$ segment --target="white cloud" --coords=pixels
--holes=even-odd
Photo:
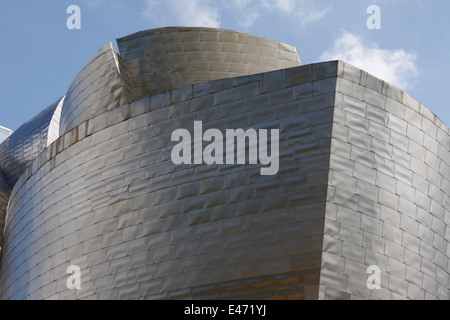
[[[260,18],[260,14],[257,12],[251,12],[244,16],[239,23],[240,26],[246,29],[250,27],[254,24],[256,20]]]
[[[252,2],[254,0],[233,0],[233,4],[235,7],[242,8],[246,6]]]
[[[235,20],[236,24],[244,28],[249,28],[264,14],[276,12],[286,16],[297,18],[301,26],[323,19],[331,8],[319,9],[306,0],[231,0],[225,1],[203,0],[146,0],[146,8],[143,13],[146,18],[150,18],[159,24],[168,25],[198,26],[215,27],[220,27],[221,21],[219,11],[227,12]],[[93,1],[102,1],[100,0],[90,0]]]
[[[419,72],[415,63],[416,56],[401,49],[395,49],[391,50],[378,48],[376,44],[366,44],[361,37],[344,31],[342,36],[335,41],[333,48],[323,53],[320,58],[322,60],[341,60],[364,70],[406,91],[413,83],[414,79],[418,76]]]
[[[299,15],[301,19],[301,23],[304,27],[304,25],[318,21],[324,18],[328,12],[333,8],[331,6],[323,9],[316,9],[314,8],[309,11],[310,12],[304,13],[301,11]]]
[[[256,20],[260,18],[260,11],[257,6],[253,5],[253,0],[234,0],[231,7],[235,14],[240,15],[238,25],[243,28],[247,29],[254,24]]]
[[[85,0],[85,2],[87,2],[88,7],[91,8],[96,9],[102,6],[106,3],[106,0]]]
[[[145,17],[154,19],[160,23],[167,24],[176,24],[186,26],[194,26],[211,27],[216,28],[220,26],[220,17],[218,13],[218,8],[213,5],[213,1],[207,0],[166,0],[162,1],[158,0],[147,0],[147,5],[145,11],[143,12]]]
[[[277,0],[275,1],[274,1],[277,8],[279,10],[284,13],[292,13],[296,8],[296,2],[293,0]]]
[[[303,0],[255,0],[260,7],[270,12],[274,11],[274,10],[286,15],[298,18],[298,21],[302,27],[303,26],[320,20],[324,18],[328,12],[333,8],[331,6],[324,8],[318,8],[313,5],[311,1]]]

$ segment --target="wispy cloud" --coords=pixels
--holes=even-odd
[[[89,8],[93,8],[94,9],[98,8],[102,6],[106,3],[106,0],[84,0],[84,2],[86,2]]]
[[[243,16],[243,19],[240,20],[239,25],[244,28],[246,29],[252,26],[260,17],[260,13],[256,12],[251,12]]]
[[[250,15],[255,12],[266,12],[268,13],[277,12],[286,16],[287,17],[293,17],[297,19],[300,25],[304,27],[308,24],[318,21],[324,18],[328,12],[332,9],[332,5],[325,8],[318,8],[312,1],[302,0],[235,0],[235,4],[237,2],[244,3],[246,7],[246,11],[242,10],[239,13],[243,16]]]
[[[170,25],[200,26],[213,27],[220,27],[221,23],[221,17],[219,12],[228,13],[234,19],[236,24],[244,28],[249,28],[260,18],[265,14],[275,12],[289,17],[293,17],[297,18],[301,26],[323,19],[332,7],[318,8],[314,6],[313,2],[304,0],[234,0],[224,1],[202,0],[146,0],[146,7],[143,13],[146,18],[150,18],[161,24]]]
[[[332,6],[329,6],[329,7],[321,9],[314,8],[310,10],[311,11],[305,13],[301,11],[299,14],[300,18],[301,18],[300,21],[303,26],[307,25],[307,24],[322,20],[332,8]]]
[[[215,1],[205,0],[163,0],[165,1],[157,0],[146,0],[146,10],[143,12],[145,17],[154,19],[156,21],[163,24],[176,24],[186,26],[220,27],[220,18],[217,7],[214,4]]]
[[[416,55],[405,51],[401,49],[380,49],[377,44],[369,43],[365,43],[362,37],[344,31],[341,37],[336,40],[333,48],[323,53],[320,58],[322,60],[341,60],[365,70],[374,75],[404,90],[406,90],[412,86],[414,79],[418,76],[419,72],[415,63]]]
[[[275,1],[271,1],[275,4],[276,8],[282,12],[287,13],[291,13],[295,11],[297,6],[296,1],[292,0],[277,0]]]

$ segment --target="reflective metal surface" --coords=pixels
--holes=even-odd
[[[48,130],[50,121],[59,102],[59,99],[56,103],[47,108],[31,120],[20,127],[5,140],[0,145],[0,248],[3,235],[3,230],[9,196],[14,186],[20,177],[26,170],[30,164],[47,146],[47,142]]]
[[[450,144],[449,129],[427,109],[407,94],[361,70],[339,61],[320,63],[242,77],[196,83],[179,88],[167,78],[170,88],[154,94],[140,86],[140,80],[152,86],[145,61],[137,59],[137,75],[127,69],[133,52],[138,56],[147,50],[157,50],[159,41],[164,40],[162,47],[186,48],[184,41],[198,55],[204,51],[206,42],[240,40],[240,34],[213,30],[182,28],[142,32],[119,40],[124,60],[108,45],[101,49],[75,80],[63,105],[60,100],[30,125],[37,141],[30,165],[16,178],[7,170],[2,181],[15,187],[10,195],[0,273],[0,298],[5,299],[421,299],[449,299],[449,249]],[[175,165],[171,160],[171,152],[176,143],[171,138],[173,131],[183,128],[194,132],[194,121],[201,121],[204,129],[280,129],[279,173],[272,176],[261,176],[260,165]],[[72,265],[80,266],[82,274],[81,290],[67,289],[67,268]],[[376,266],[380,272],[380,289],[368,289],[368,266]],[[104,102],[96,90],[110,94],[114,88],[123,88]],[[58,104],[61,108],[59,135],[54,130],[58,123]],[[90,68],[97,63],[102,72],[95,74]],[[124,84],[124,69],[129,71],[129,83]],[[270,49],[257,52],[270,57]],[[13,152],[6,148],[0,156]]]

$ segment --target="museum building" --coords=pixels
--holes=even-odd
[[[294,47],[260,37],[228,30],[207,28],[171,27],[139,32],[117,40],[119,53],[110,42],[100,49],[75,78],[65,95],[12,133],[0,127],[0,190],[0,299],[254,299],[300,299],[317,300],[340,299],[450,299],[450,129],[428,109],[405,92],[341,60],[302,65]],[[69,286],[72,267],[79,267],[79,289]]]

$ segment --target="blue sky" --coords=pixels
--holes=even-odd
[[[109,41],[116,45],[115,39],[142,30],[168,26],[204,26],[225,28],[253,34],[296,46],[302,63],[306,64],[339,58],[366,70],[392,83],[405,90],[450,125],[450,23],[448,17],[450,10],[450,0],[236,0],[42,0],[38,1],[22,0],[0,0],[0,78],[1,110],[0,125],[14,130],[65,94],[73,79],[98,49]],[[81,10],[81,30],[69,30],[65,23],[70,16],[66,11],[70,5],[78,5]],[[368,30],[366,22],[370,16],[366,10],[372,4],[381,8],[381,30]]]

